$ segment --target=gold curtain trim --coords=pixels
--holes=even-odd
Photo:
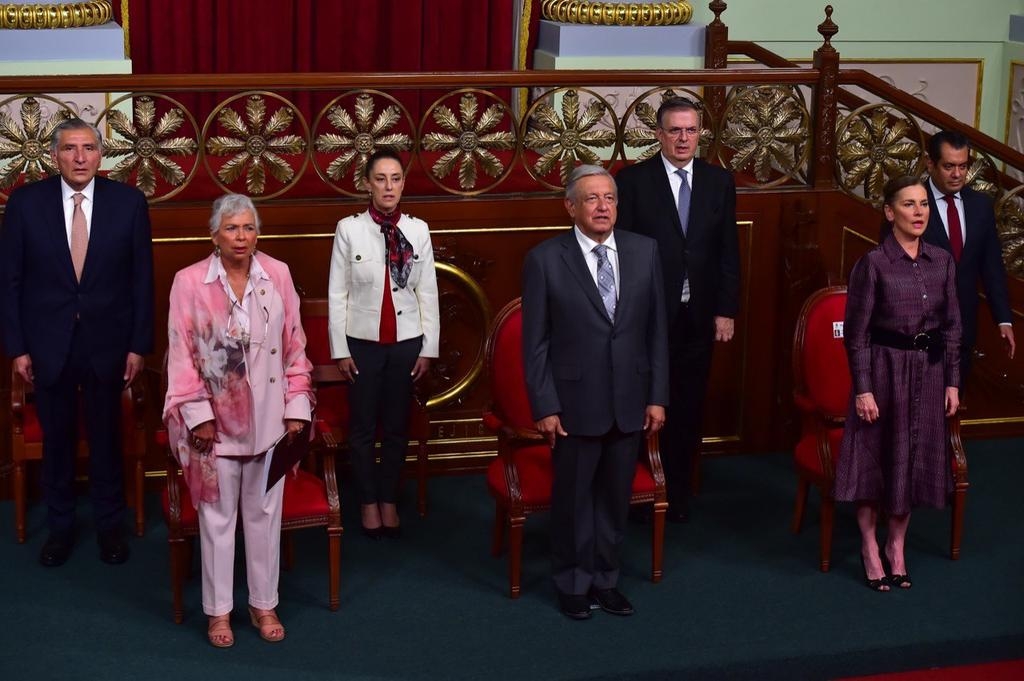
[[[129,0],[122,0],[121,5],[121,26],[123,31],[124,47],[124,55],[125,59],[131,59],[130,26]]]
[[[110,0],[96,0],[91,2],[24,4],[0,4],[0,29],[60,29],[102,25],[107,23],[113,18],[113,9]]]
[[[615,26],[662,26],[688,24],[692,17],[692,8],[687,0],[675,0],[653,3],[627,2],[596,2],[592,0],[544,0],[541,7],[542,19],[564,23]]]

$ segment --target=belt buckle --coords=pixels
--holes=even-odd
[[[912,344],[914,350],[921,351],[925,351],[929,350],[931,343],[931,338],[928,333],[921,332],[914,336]]]

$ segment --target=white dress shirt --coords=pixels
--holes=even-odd
[[[945,194],[936,186],[933,180],[929,177],[929,183],[932,194],[935,198],[937,206],[929,207],[933,210],[937,210],[946,233],[949,238],[949,228],[947,215],[948,207],[948,203],[944,198]],[[956,192],[952,195],[954,198],[954,204],[959,216],[962,233],[962,243],[966,245],[967,231],[967,221],[966,223],[963,201],[960,192]]]
[[[679,191],[683,182],[683,178],[678,175],[677,171],[681,169],[686,171],[686,181],[691,191],[691,201],[692,203],[693,172],[694,160],[691,158],[689,162],[681,168],[674,166],[663,154],[659,154],[665,168],[672,191],[672,196],[673,204],[678,205],[678,199]],[[684,279],[680,302],[687,303],[690,298],[690,292],[689,281],[688,276]]]

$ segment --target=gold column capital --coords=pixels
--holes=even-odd
[[[692,17],[692,8],[687,0],[669,0],[658,2],[601,2],[593,0],[543,0],[541,10],[543,19],[565,23],[613,26],[663,26],[688,24]]]
[[[88,2],[23,4],[0,3],[0,29],[60,29],[102,25],[108,23],[113,18],[113,8],[110,0],[96,0]]]

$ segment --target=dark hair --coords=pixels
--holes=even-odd
[[[889,180],[886,184],[883,191],[883,204],[891,206],[894,202],[898,193],[908,187],[924,184],[920,177],[908,175],[904,175]]]
[[[660,128],[665,115],[671,112],[678,111],[694,111],[697,115],[699,121],[701,114],[701,108],[694,102],[684,97],[674,96],[664,100],[659,107],[657,111],[657,124]]]
[[[404,169],[404,164],[397,152],[390,148],[386,147],[382,147],[375,150],[368,158],[363,170],[363,175],[364,179],[369,179],[373,167],[377,161],[384,159],[391,159],[395,161]]]
[[[948,145],[955,150],[959,150],[969,146],[969,141],[965,135],[959,132],[948,130],[943,130],[932,135],[927,144],[927,154],[933,163],[938,163],[941,159],[942,144]]]

